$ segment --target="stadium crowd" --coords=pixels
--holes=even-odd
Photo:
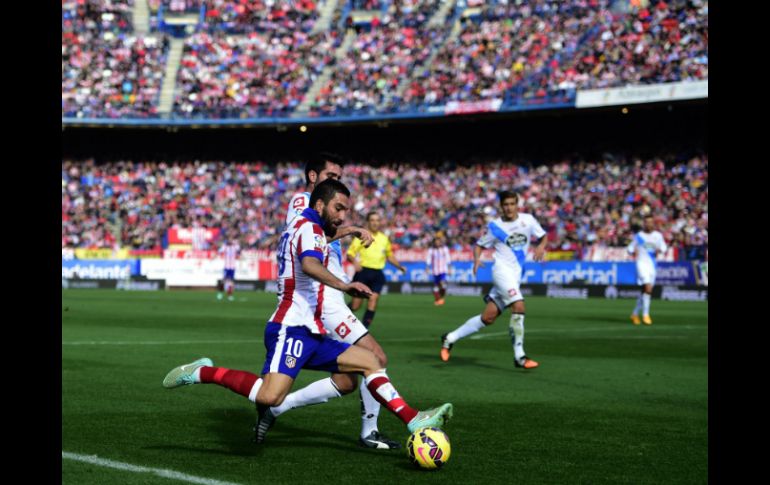
[[[345,33],[335,30],[309,35],[319,13],[314,0],[205,0],[204,30],[188,37],[177,83],[174,113],[180,116],[242,117],[284,116],[297,107],[325,66],[334,65],[329,79],[309,103],[311,116],[387,113],[442,106],[451,101],[462,102],[540,103],[546,100],[570,100],[576,89],[606,88],[626,85],[708,79],[708,0],[631,1],[623,11],[611,0],[496,0],[463,4],[473,8],[460,18],[460,30],[451,35],[452,23],[428,28],[427,21],[441,4],[439,0],[394,0],[372,20],[371,28],[360,31],[344,57],[336,64],[332,55]],[[62,115],[69,117],[155,116],[169,43],[166,35],[134,36],[131,21],[132,0],[62,0]],[[202,2],[162,0],[169,9],[194,8]],[[352,6],[380,8],[379,2],[359,1]]]
[[[290,35],[272,35],[253,33],[243,36],[201,32],[190,37],[186,41],[178,75],[174,110],[178,115],[190,117],[288,116],[302,100],[306,92],[326,65],[333,62],[333,53],[340,41],[334,34],[324,33],[311,35],[297,30]]]
[[[62,117],[148,117],[156,114],[169,44],[168,38],[163,35],[142,36],[134,34],[130,17],[133,1],[97,0],[62,1]]]
[[[497,216],[496,190],[511,188],[519,192],[522,211],[534,213],[548,234],[548,250],[570,250],[582,254],[591,246],[600,245],[614,247],[626,245],[646,214],[652,214],[668,243],[679,248],[678,255],[693,259],[706,257],[708,242],[708,156],[699,154],[685,159],[630,159],[608,156],[601,160],[562,160],[536,165],[505,160],[486,160],[482,163],[430,165],[422,163],[346,164],[344,179],[352,191],[353,223],[362,224],[364,215],[371,210],[380,211],[387,223],[387,230],[395,246],[409,248],[427,248],[437,231],[443,231],[454,249],[470,249],[481,234],[488,219]],[[149,162],[143,163],[123,161],[104,164],[68,160],[62,162],[62,247],[112,247],[118,245],[141,249],[159,248],[169,227],[189,228],[195,223],[237,234],[243,248],[272,249],[282,228],[289,198],[305,186],[302,163]]]

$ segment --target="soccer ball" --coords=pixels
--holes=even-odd
[[[436,469],[440,468],[448,461],[451,451],[450,441],[447,435],[443,430],[433,427],[428,428],[421,428],[412,433],[408,439],[406,445],[408,455],[413,464],[424,469]]]

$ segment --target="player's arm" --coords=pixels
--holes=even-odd
[[[354,265],[356,272],[360,272],[362,269],[360,262],[357,260],[357,256],[361,249],[362,244],[359,239],[354,239],[346,254],[347,260]]]
[[[547,233],[533,216],[530,217],[533,223],[533,230],[532,235],[536,238],[538,238],[538,243],[534,251],[534,261],[541,261],[545,254],[545,250],[547,243]]]
[[[355,226],[348,226],[339,228],[338,228],[337,232],[334,237],[328,239],[330,242],[336,240],[343,238],[343,237],[352,236],[360,239],[362,243],[363,247],[368,248],[372,243],[374,239],[370,232],[367,229]]]
[[[480,258],[483,250],[482,246],[477,244],[474,248],[473,254],[474,258],[473,271],[474,276],[476,275],[479,267],[483,265],[483,263]]]
[[[536,247],[534,251],[534,261],[541,261],[545,254],[545,250],[547,243],[547,236],[543,235],[545,236],[541,236]]]
[[[302,271],[314,279],[325,285],[339,290],[355,297],[367,297],[372,294],[371,290],[365,285],[359,282],[354,282],[347,284],[328,271],[323,265],[320,260],[313,256],[307,256],[302,258]]]

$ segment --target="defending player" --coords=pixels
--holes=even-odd
[[[538,363],[526,356],[523,348],[525,307],[523,297],[520,291],[521,278],[526,254],[533,236],[540,240],[534,251],[534,260],[540,260],[544,256],[546,241],[545,232],[533,215],[518,212],[518,194],[508,191],[503,191],[499,195],[503,216],[492,221],[488,224],[486,233],[479,240],[474,250],[474,275],[482,263],[480,259],[482,248],[495,247],[494,262],[492,273],[494,286],[488,295],[484,298],[487,303],[483,313],[472,317],[454,331],[442,335],[440,356],[443,361],[449,361],[451,348],[459,340],[479,331],[486,326],[493,324],[506,308],[511,307],[512,313],[509,325],[509,332],[514,352],[514,363],[516,367],[531,369],[538,367]]]
[[[658,254],[664,254],[667,250],[667,246],[661,233],[655,230],[654,216],[649,215],[644,218],[643,230],[635,234],[627,249],[636,260],[637,274],[637,283],[642,286],[642,294],[638,297],[636,305],[630,318],[635,326],[642,322],[647,325],[651,325],[650,306],[652,292],[656,277],[656,260]],[[642,318],[640,323],[639,315],[642,311]]]

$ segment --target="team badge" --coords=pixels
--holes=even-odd
[[[341,338],[345,338],[350,332],[350,328],[343,322],[342,322],[335,329],[335,331]]]
[[[286,366],[289,368],[294,368],[296,364],[296,358],[290,355],[287,355],[285,361]]]
[[[323,247],[325,244],[325,237],[321,235],[315,234],[314,237],[315,246],[318,247]]]

